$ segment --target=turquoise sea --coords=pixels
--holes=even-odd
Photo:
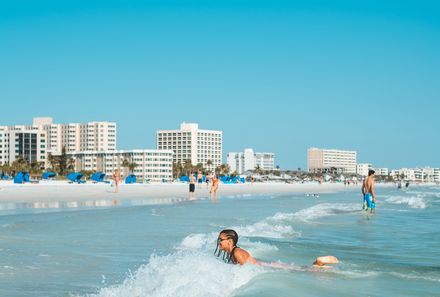
[[[109,296],[113,297],[164,296],[241,296],[440,296],[440,186],[411,186],[406,192],[390,186],[377,186],[377,213],[373,216],[361,210],[362,200],[359,188],[347,188],[341,192],[321,194],[315,197],[302,193],[275,195],[254,195],[220,196],[215,201],[209,198],[190,200],[184,197],[130,201],[125,201],[122,193],[119,200],[40,204],[12,203],[0,204],[0,296]],[[239,245],[251,252],[256,259],[270,262],[277,261],[290,264],[290,269],[278,269],[248,265],[242,266],[225,264],[214,256],[215,240],[219,231],[225,228],[233,228],[240,234]],[[342,262],[332,269],[317,271],[307,267],[319,255],[336,255]]]

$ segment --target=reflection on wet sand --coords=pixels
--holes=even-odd
[[[165,198],[149,198],[144,200],[140,199],[138,200],[110,199],[90,200],[74,201],[65,201],[35,202],[27,202],[13,203],[15,202],[0,203],[0,211],[4,210],[37,209],[64,209],[87,208],[115,207],[120,206],[131,206],[154,205],[160,205],[180,203],[188,200],[188,198],[178,197],[169,197]]]

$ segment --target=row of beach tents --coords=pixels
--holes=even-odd
[[[14,177],[14,183],[20,184],[30,182],[39,182],[35,180],[31,180],[28,172],[18,172]],[[220,181],[225,184],[245,183],[246,181],[245,177],[235,176],[221,176]],[[68,182],[75,183],[81,184],[87,182],[83,179],[85,175],[79,172],[72,172],[67,175]],[[93,183],[109,183],[111,182],[105,179],[106,175],[102,172],[94,172],[90,178]],[[132,184],[137,182],[136,176],[133,174],[129,174],[125,179],[125,184]],[[57,173],[51,172],[45,172],[41,175],[42,180],[48,180],[55,177]],[[181,182],[189,182],[189,176],[181,176],[180,179]],[[206,177],[207,176],[203,175],[202,180],[204,182],[206,181]]]
[[[67,178],[70,182],[75,183],[83,183],[87,182],[83,179],[84,175],[82,173],[78,172],[72,172],[67,175]],[[105,174],[101,172],[94,172],[90,178],[91,181],[95,183],[101,183],[99,182],[106,183],[110,183],[110,181],[106,180],[105,179]],[[133,174],[129,174],[125,179],[125,183],[127,184],[131,184],[136,183],[136,176]]]
[[[37,181],[31,180],[28,172],[18,172],[13,179],[14,183],[21,184],[29,182],[39,182]],[[83,178],[84,174],[77,172],[72,172],[67,175],[68,181],[72,183],[77,183],[81,184],[87,182]],[[90,181],[97,183],[101,182],[105,183],[109,183],[111,182],[105,179],[105,174],[101,172],[94,172],[90,178]],[[57,173],[51,172],[45,172],[41,175],[42,180],[48,180],[55,177]],[[125,182],[127,184],[131,184],[136,183],[136,177],[134,174],[130,174],[126,177]],[[9,179],[9,177],[4,176],[3,179]]]

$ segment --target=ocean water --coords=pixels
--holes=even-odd
[[[206,198],[191,201],[184,197],[130,201],[121,200],[31,204],[21,203],[0,204],[0,296],[91,296],[95,297],[178,296],[240,296],[440,296],[440,186],[415,186],[406,191],[388,187],[377,187],[377,213],[373,215],[361,210],[362,198],[358,188],[347,188],[340,192],[321,194],[317,197],[303,194],[219,196],[216,200]],[[246,265],[242,266],[225,264],[213,255],[217,233],[224,228],[233,228],[240,234],[239,245],[259,260],[289,264],[285,269]],[[342,261],[332,269],[318,270],[308,268],[318,255],[335,255]]]

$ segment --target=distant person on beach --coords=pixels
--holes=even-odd
[[[197,175],[198,188],[201,188],[203,181],[203,175],[201,171],[199,171]]]
[[[205,180],[206,184],[206,188],[208,189],[209,188],[209,184],[211,179],[211,174],[208,173],[206,176]]]
[[[212,180],[212,186],[210,192],[210,194],[216,194],[218,189],[219,184],[219,180],[217,176],[218,175],[215,175]]]
[[[217,239],[217,245],[216,249],[214,253],[217,257],[221,257],[226,263],[238,264],[243,265],[247,263],[262,266],[266,266],[278,268],[283,268],[287,269],[293,267],[290,265],[281,263],[273,262],[275,263],[270,263],[259,261],[255,259],[245,250],[237,246],[238,240],[238,236],[237,232],[231,229],[225,229],[220,232]],[[315,258],[317,259],[312,263],[312,267],[329,268],[328,264],[335,264],[339,263],[338,259],[333,256],[323,256]]]
[[[121,180],[121,177],[120,173],[118,169],[116,169],[113,174],[113,178],[115,189],[115,193],[118,193],[118,186]]]
[[[365,178],[363,182],[362,190],[363,198],[363,208],[366,212],[369,208],[370,209],[370,213],[374,213],[375,211],[375,207],[376,199],[374,183],[374,177],[375,171],[370,169],[368,173],[368,177]]]
[[[190,172],[189,179],[189,189],[190,197],[193,197],[194,196],[196,180],[195,174],[191,173]]]

